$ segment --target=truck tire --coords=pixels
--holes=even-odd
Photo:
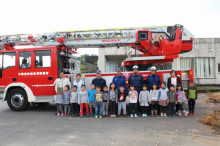
[[[28,106],[29,108],[29,103],[27,97],[27,95],[24,90],[20,89],[14,89],[8,93],[7,102],[10,109],[14,111],[22,111],[27,110]]]

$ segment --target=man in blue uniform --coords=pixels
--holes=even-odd
[[[101,91],[103,91],[103,87],[106,86],[106,80],[101,77],[101,72],[102,71],[98,70],[96,72],[96,78],[92,80],[92,84],[94,84],[97,88],[97,86],[101,87]]]
[[[125,76],[122,75],[121,68],[118,68],[117,71],[117,75],[113,77],[113,83],[115,84],[116,88],[118,91],[119,93],[120,89],[119,90],[120,86],[124,86],[126,93],[127,91],[126,79]]]
[[[157,72],[156,67],[152,66],[150,70],[151,71],[151,75],[148,75],[147,78],[146,82],[148,86],[148,88],[149,92],[152,88],[153,84],[156,84],[158,89],[159,89],[160,83],[160,76],[156,74],[156,70]]]
[[[139,94],[142,89],[142,88],[144,81],[143,76],[140,74],[138,74],[138,67],[139,66],[135,65],[133,67],[133,73],[135,74],[130,75],[128,80],[129,86],[130,88],[130,85],[134,85],[135,87],[135,89],[138,93]]]

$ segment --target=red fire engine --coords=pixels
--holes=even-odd
[[[192,50],[192,46],[193,36],[186,28],[181,25],[176,25],[174,26],[148,27],[136,28],[89,30],[79,31],[59,32],[35,35],[32,36],[22,35],[0,36],[0,88],[3,88],[4,93],[3,97],[11,109],[17,111],[28,109],[29,103],[36,103],[53,102],[55,94],[54,82],[61,70],[65,72],[72,84],[74,79],[75,74],[80,72],[79,67],[79,60],[73,55],[77,53],[77,48],[88,48],[115,47],[128,46],[136,50],[134,56],[128,53],[128,57],[124,60],[123,65],[128,68],[133,65],[136,64],[140,66],[149,66],[153,64],[169,63],[173,61],[173,59],[178,58],[179,53],[187,52]],[[183,81],[184,87],[188,86],[189,82],[193,82],[193,71],[191,70],[176,71]],[[84,74],[83,79],[87,85],[91,85],[91,79],[96,76],[93,74]],[[115,73],[111,74],[105,73],[102,76],[106,79],[108,84],[110,83]],[[159,71],[157,72],[161,77],[165,81],[169,74],[169,71]],[[150,72],[144,71],[146,72],[141,72],[145,79]],[[123,72],[127,79],[131,72]],[[142,53],[141,55],[137,55],[137,51]]]

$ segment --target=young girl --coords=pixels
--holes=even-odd
[[[163,80],[163,82],[161,82],[161,88],[159,89],[159,93],[158,97],[160,106],[161,113],[161,117],[165,116],[164,117],[168,116],[167,115],[166,113],[167,107],[168,102],[169,104],[169,96],[168,91],[170,91],[166,88],[166,84]]]
[[[137,106],[138,92],[133,88],[135,88],[134,85],[130,85],[130,90],[128,94],[129,98],[130,113],[130,117],[137,117]]]
[[[69,85],[66,85],[64,88],[64,115],[69,116],[70,114],[71,107],[70,102],[70,89]]]
[[[182,108],[184,107],[182,107],[185,101],[186,101],[185,94],[182,88],[182,85],[178,84],[180,85],[177,85],[177,90],[176,94],[177,98],[178,114],[180,116],[182,116],[182,113],[180,112],[183,112],[184,116],[187,116],[187,112]]]
[[[118,94],[118,93],[114,83],[113,82],[110,84],[110,88],[108,92],[109,95],[108,96],[109,100],[108,98],[108,102],[110,105],[110,109],[111,117],[116,117],[116,105],[118,102],[118,96],[117,98]]]
[[[195,83],[190,83],[190,86],[188,90],[186,96],[187,94],[187,97],[189,108],[190,115],[195,115],[194,108],[195,108],[195,104],[197,99],[197,92],[196,85],[193,84]]]
[[[151,115],[152,117],[156,116],[157,117],[158,106],[159,106],[158,100],[159,90],[157,90],[157,84],[153,84],[153,85],[152,89],[154,89],[150,91],[150,100],[149,101],[151,109]]]
[[[147,109],[149,105],[148,103],[150,98],[150,94],[148,90],[147,89],[147,85],[143,85],[143,91],[141,91],[139,97],[139,101],[142,111],[142,117],[147,117]]]
[[[64,115],[63,110],[63,105],[64,99],[63,101],[64,96],[63,98],[63,92],[61,93],[62,92],[57,92],[56,98],[57,112],[57,116],[63,116]]]

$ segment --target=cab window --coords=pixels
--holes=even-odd
[[[4,53],[3,62],[3,69],[5,69],[10,68],[15,66],[15,62],[16,58],[15,60],[16,53],[15,52],[12,52],[8,53]]]
[[[20,52],[19,55],[19,67],[22,69],[31,68],[31,52]]]
[[[51,67],[51,51],[49,50],[42,50],[40,51],[36,51],[35,54],[35,67],[38,68],[46,68]]]

